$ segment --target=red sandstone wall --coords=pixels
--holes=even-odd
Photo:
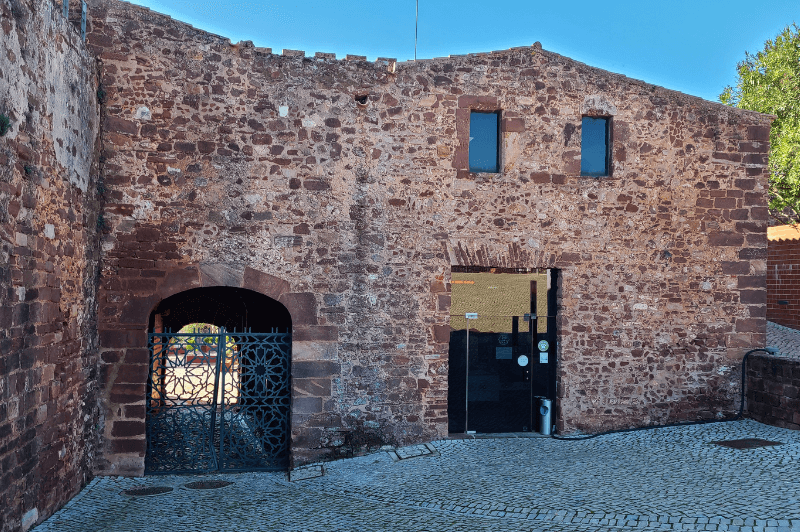
[[[59,8],[47,0],[1,0],[0,5],[0,112],[11,118],[11,130],[0,138],[0,527],[1,531],[27,530],[74,496],[90,478],[98,421],[96,386],[97,349],[95,275],[98,265],[96,184],[91,176],[98,174],[94,149],[98,126],[95,59],[87,52],[76,29],[63,20]]]
[[[796,430],[800,429],[800,360],[772,357],[760,354],[755,354],[748,357],[748,362],[746,392],[746,409],[749,417],[762,423]]]
[[[89,41],[103,63],[102,81],[109,98],[103,122],[108,196],[100,311],[105,448],[99,472],[141,474],[144,448],[145,335],[148,314],[162,297],[191,287],[202,286],[277,286],[294,319],[292,444],[295,463],[326,456],[325,435],[356,418],[388,424],[403,444],[446,435],[450,265],[561,269],[558,416],[560,430],[595,430],[724,415],[737,409],[738,363],[745,349],[765,343],[768,116],[725,107],[592,68],[536,47],[398,64],[392,61],[334,60],[330,54],[274,53],[245,43],[234,44],[148,10],[109,0],[92,7]],[[465,168],[465,129],[470,109],[502,109],[502,173],[471,175]],[[613,174],[601,179],[580,177],[580,116],[597,112],[613,115]]]
[[[768,246],[767,271],[767,320],[789,327],[800,330],[800,239],[776,239],[769,239]],[[785,301],[784,305],[778,302]]]

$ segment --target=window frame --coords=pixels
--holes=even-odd
[[[492,114],[496,116],[495,169],[494,171],[481,170],[473,169],[470,159],[471,147],[471,140],[468,144],[467,151],[467,161],[468,171],[475,174],[482,173],[498,174],[501,173],[501,155],[502,133],[501,129],[502,121],[502,109],[490,110],[470,109],[469,120],[469,132],[471,133],[473,114],[483,114],[487,115]]]
[[[607,177],[611,177],[612,173],[613,135],[612,136],[613,124],[613,116],[607,115],[601,115],[585,114],[581,116],[581,164],[580,175],[583,177],[591,177],[596,178]],[[584,121],[587,119],[598,120],[600,119],[605,120],[605,167],[603,173],[592,173],[584,172],[583,166],[584,144]]]

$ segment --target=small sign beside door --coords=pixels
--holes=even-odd
[[[537,345],[540,352],[543,351],[547,351],[549,347],[549,342],[546,340],[540,340]]]
[[[549,363],[548,362],[549,358],[548,356],[548,352],[544,351],[546,352],[540,352],[539,355],[539,362],[543,364]]]
[[[501,360],[511,360],[513,356],[513,347],[496,347],[496,359]]]

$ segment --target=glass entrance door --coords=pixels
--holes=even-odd
[[[548,273],[499,273],[489,272],[465,273],[453,272],[452,277],[451,334],[449,356],[449,391],[448,395],[449,431],[487,433],[537,431],[539,397],[553,398],[555,371],[555,320],[548,319]]]

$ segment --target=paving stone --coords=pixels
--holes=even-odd
[[[205,531],[234,529],[238,530],[295,532],[334,531],[450,532],[455,531],[529,531],[720,530],[800,532],[800,505],[790,501],[800,500],[796,457],[800,451],[800,432],[744,421],[640,431],[571,442],[540,438],[445,440],[431,443],[435,453],[415,459],[394,461],[386,452],[326,463],[324,476],[289,483],[284,473],[247,473],[194,476],[108,477],[95,479],[71,503],[36,528],[36,532],[147,531],[156,529]],[[762,437],[785,445],[743,451],[711,445],[712,440]],[[221,490],[191,491],[183,486],[194,480],[232,480],[221,499]],[[174,491],[161,495],[133,497],[123,495],[122,490],[151,486],[172,486]]]
[[[767,324],[767,346],[776,349],[775,356],[785,358],[800,359],[800,331],[768,321]]]

